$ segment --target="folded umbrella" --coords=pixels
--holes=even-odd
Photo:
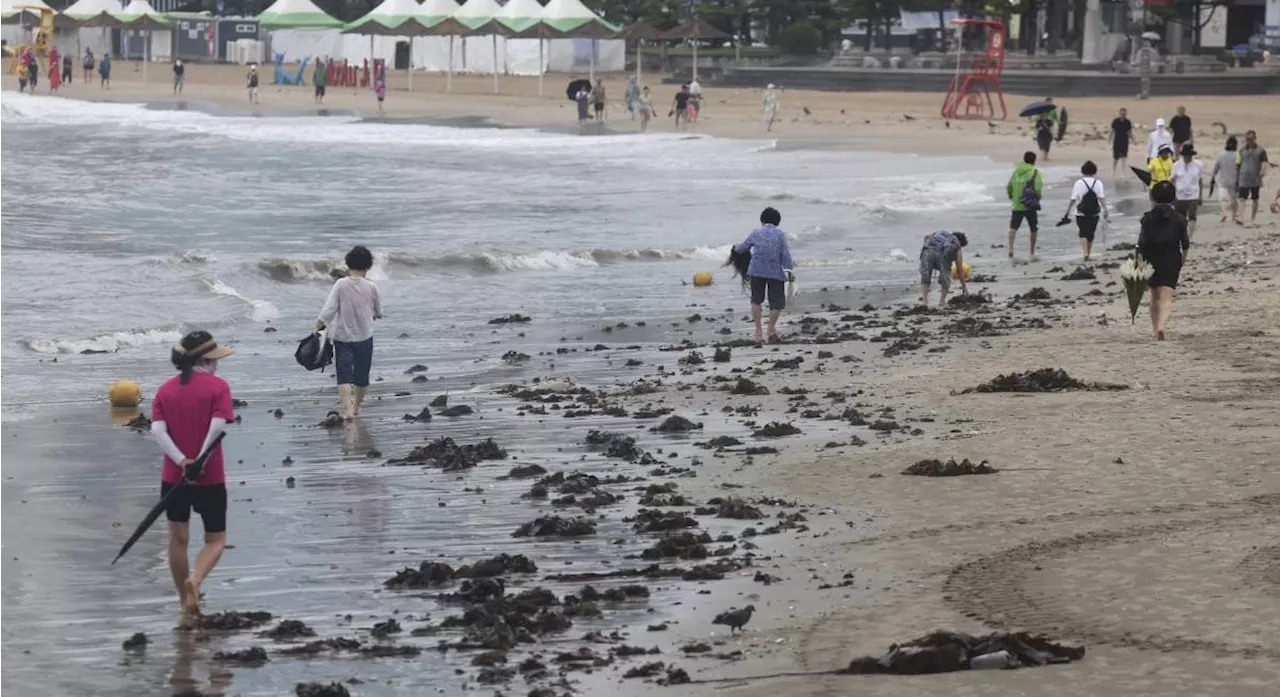
[[[187,468],[182,479],[155,505],[124,544],[113,561],[113,565],[119,560],[154,523],[165,509],[168,502],[178,492],[199,476],[206,462],[212,453],[219,445],[226,434],[219,434],[206,450],[192,463]]]
[[[1144,185],[1149,187],[1151,184],[1152,178],[1150,173],[1147,170],[1134,166],[1129,167],[1137,177]]]
[[[1045,101],[1038,101],[1027,104],[1018,115],[1021,117],[1026,117],[1037,116],[1051,111],[1055,108],[1055,104]]]
[[[1121,266],[1120,271],[1128,300],[1131,313],[1131,324],[1136,321],[1136,315],[1154,272],[1153,267],[1138,254],[1126,260]]]

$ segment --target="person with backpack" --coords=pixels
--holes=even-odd
[[[366,277],[373,264],[372,253],[365,246],[355,246],[344,258],[349,271],[347,276],[336,281],[315,324],[316,332],[327,327],[334,347],[334,363],[340,398],[345,411],[345,419],[350,422],[358,415],[369,384],[373,351],[373,321],[383,317],[380,296],[377,286]]]
[[[1076,214],[1076,221],[1085,263],[1090,260],[1092,246],[1100,219],[1108,218],[1105,199],[1105,189],[1103,183],[1096,178],[1097,166],[1093,161],[1086,161],[1081,168],[1082,177],[1074,183],[1070,200],[1063,218],[1064,223],[1068,220],[1074,206]]]
[[[1043,188],[1043,178],[1035,165],[1037,157],[1035,153],[1029,151],[1024,153],[1023,162],[1016,166],[1007,184],[1007,195],[1011,203],[1011,215],[1008,234],[1008,257],[1013,259],[1016,234],[1024,219],[1027,223],[1030,231],[1030,258],[1034,261],[1038,229],[1038,212],[1041,207],[1040,201]]]
[[[1157,182],[1151,191],[1153,208],[1144,214],[1141,221],[1140,233],[1135,251],[1153,267],[1153,274],[1148,282],[1151,292],[1149,307],[1154,339],[1161,341],[1165,339],[1165,326],[1170,315],[1174,291],[1178,283],[1180,272],[1190,246],[1190,240],[1186,219],[1173,207],[1176,200],[1176,187],[1171,181]]]

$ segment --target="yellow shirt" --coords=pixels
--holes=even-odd
[[[1148,165],[1148,171],[1151,176],[1150,187],[1161,181],[1172,181],[1172,170],[1174,162],[1172,158],[1165,160],[1157,157],[1149,160]]]

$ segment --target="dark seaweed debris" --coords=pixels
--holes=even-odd
[[[350,697],[350,694],[346,687],[339,683],[333,682],[327,684],[316,682],[311,683],[298,683],[295,687],[295,697]]]
[[[275,628],[258,633],[261,636],[279,641],[296,639],[302,637],[312,637],[316,636],[316,632],[304,623],[297,620],[283,620]]]
[[[604,454],[608,457],[620,458],[629,462],[637,462],[641,464],[656,464],[656,460],[648,453],[639,448],[634,437],[622,434],[606,431],[590,430],[586,439],[588,445],[604,448]]]
[[[976,637],[960,632],[936,631],[922,637],[891,646],[889,652],[878,658],[867,656],[853,659],[843,672],[847,674],[889,674],[910,675],[938,673],[989,667],[1034,667],[1080,661],[1085,655],[1085,647],[1071,647],[1055,643],[1044,637],[1022,633],[997,632],[981,637]]]
[[[228,652],[217,652],[212,656],[215,662],[232,664],[247,667],[260,667],[269,661],[268,655],[262,647],[253,646],[243,650]]]
[[[439,438],[426,445],[415,448],[404,458],[389,460],[388,465],[418,465],[440,467],[447,472],[469,469],[476,466],[480,461],[506,459],[507,453],[491,437],[474,445],[459,446],[450,438]]]
[[[935,459],[925,459],[918,461],[900,472],[905,475],[936,477],[989,474],[999,471],[988,465],[987,461],[983,460],[979,463],[973,463],[967,458],[958,463],[953,457],[945,462]]]
[[[677,415],[673,415],[664,420],[663,422],[652,430],[657,432],[666,433],[677,433],[686,432],[703,428],[702,422],[694,422],[684,417]]]
[[[948,305],[958,307],[969,307],[992,303],[991,295],[979,293],[974,294],[965,294],[954,296],[948,300]]]
[[[140,632],[134,634],[122,643],[122,649],[129,651],[144,650],[150,641],[145,633]]]
[[[427,561],[423,561],[418,569],[405,568],[383,583],[384,587],[391,589],[410,589],[425,588],[449,582],[457,576],[455,571],[449,564]]]
[[[1092,268],[1080,266],[1068,274],[1062,277],[1062,281],[1092,280],[1096,280],[1096,273]]]
[[[488,324],[494,325],[507,324],[515,324],[528,323],[532,321],[530,317],[522,315],[518,313],[515,313],[510,315],[489,319]]]
[[[197,620],[196,625],[198,629],[233,631],[256,628],[269,622],[274,618],[271,613],[263,611],[252,611],[246,612],[231,611],[200,616]]]
[[[730,394],[739,395],[761,396],[770,394],[768,388],[749,379],[745,378],[739,378],[730,390]]]
[[[138,414],[138,415],[126,423],[125,426],[135,432],[140,433],[149,432],[151,428],[151,420],[144,414]]]
[[[800,429],[789,423],[776,422],[772,422],[753,432],[753,436],[759,438],[775,438],[788,436],[803,433]]]
[[[596,534],[596,523],[583,517],[569,518],[563,518],[559,516],[543,516],[522,525],[513,533],[512,537],[547,537],[551,536],[562,537],[574,537]]]
[[[960,394],[978,393],[1013,392],[1032,393],[1080,390],[1097,391],[1128,389],[1128,385],[1104,383],[1085,383],[1072,377],[1060,368],[1045,368],[1037,370],[1001,375],[988,382],[963,390]]]
[[[1051,296],[1048,291],[1041,287],[1034,287],[1024,294],[1015,295],[1013,300],[1038,301],[1046,301],[1051,300]]]
[[[279,651],[281,655],[300,656],[308,656],[326,652],[357,651],[361,646],[359,641],[342,637],[338,637],[309,642],[303,645],[289,647]]]

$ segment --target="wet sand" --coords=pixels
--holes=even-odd
[[[574,354],[536,355],[510,371],[509,382],[569,374],[594,393],[551,404],[499,394],[492,385],[453,391],[450,403],[474,406],[475,415],[405,423],[440,391],[404,373],[416,361],[379,353],[377,396],[358,424],[328,431],[314,425],[333,404],[331,392],[253,393],[228,439],[233,545],[206,586],[208,610],[264,610],[309,624],[323,638],[352,637],[372,646],[371,625],[395,616],[405,629],[387,644],[431,647],[460,633],[410,638],[410,631],[463,611],[432,596],[458,590],[458,583],[423,592],[383,590],[383,580],[426,559],[469,564],[502,552],[527,554],[540,568],[534,576],[508,575],[509,593],[543,585],[561,597],[582,587],[547,576],[648,564],[633,558],[656,541],[624,521],[639,503],[636,482],[601,486],[626,501],[599,508],[596,535],[560,540],[515,539],[510,532],[541,515],[584,516],[584,512],[521,498],[533,481],[501,479],[516,464],[666,482],[700,505],[713,496],[772,497],[801,505],[756,504],[768,518],[753,522],[695,514],[700,530],[736,539],[708,545],[752,564],[718,581],[641,580],[653,590],[648,601],[602,606],[605,615],[511,652],[508,668],[534,653],[554,668],[547,680],[493,687],[516,695],[560,680],[555,654],[589,648],[605,657],[610,645],[582,639],[587,629],[624,630],[626,644],[662,650],[567,674],[580,694],[648,691],[642,678],[618,681],[626,671],[654,660],[681,667],[696,681],[661,694],[1130,695],[1270,695],[1280,674],[1277,536],[1280,532],[1278,319],[1280,227],[1272,214],[1250,229],[1219,225],[1212,204],[1204,211],[1164,344],[1150,340],[1144,308],[1131,326],[1116,268],[1121,251],[1096,255],[1097,281],[1062,281],[1076,263],[1036,261],[974,286],[991,294],[992,303],[928,314],[910,311],[910,289],[872,309],[820,307],[833,299],[812,288],[783,319],[789,344],[776,349],[731,348],[728,362],[716,362],[710,340],[748,337],[744,308],[689,308],[698,346],[629,349],[632,329],[586,333]],[[154,497],[155,445],[94,410],[5,425],[4,687],[69,693],[162,694],[174,674],[208,693],[285,695],[297,681],[358,680],[353,695],[458,694],[479,672],[471,652],[425,653],[415,658],[290,658],[254,633],[171,633],[176,608],[159,531],[153,531],[115,568],[108,559]],[[832,671],[934,629],[1024,629],[1088,647],[1082,663],[1036,669],[913,677],[761,676]],[[468,445],[492,436],[513,456],[458,473],[383,464],[440,435]],[[1126,390],[1023,394],[959,394],[998,374],[1061,367],[1077,380],[1128,385]],[[629,434],[673,472],[602,456],[583,443],[592,428]],[[988,460],[996,474],[938,478],[899,475],[918,459]],[[704,427],[684,436],[650,432],[661,420],[633,418],[647,406],[664,406]],[[271,661],[261,668],[221,667],[211,656],[252,645],[266,647]],[[758,609],[744,633],[731,637],[712,617],[750,602]],[[805,521],[742,542],[747,527],[764,529],[799,510]],[[778,439],[752,435],[769,422],[793,423],[802,433]],[[119,642],[141,630],[153,639],[143,656],[123,652]],[[1003,220],[970,253],[1001,254]],[[644,376],[662,383],[654,394],[618,395]],[[742,651],[737,660],[682,652],[691,641],[709,641],[712,656]],[[718,435],[743,441],[722,450],[694,446]],[[1049,292],[1050,302],[1012,300],[1037,286]],[[518,326],[490,337],[519,349]],[[743,377],[770,394],[732,394]],[[1011,152],[1022,147],[1012,136],[989,136]],[[626,411],[566,418],[566,410],[601,410]],[[746,456],[741,449],[765,446],[780,453]],[[765,586],[756,571],[780,579]],[[931,121],[922,134],[946,129]]]

